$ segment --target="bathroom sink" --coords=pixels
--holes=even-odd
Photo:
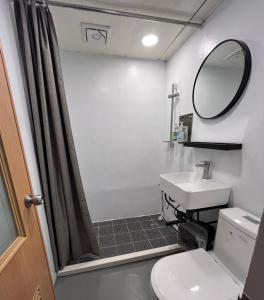
[[[223,205],[227,204],[228,202],[231,190],[231,187],[228,186],[217,180],[211,179],[201,179],[201,174],[194,172],[181,172],[177,173],[160,174],[160,187],[162,191],[163,191],[174,200],[176,200],[178,204],[180,204],[184,210],[200,209],[201,208]]]

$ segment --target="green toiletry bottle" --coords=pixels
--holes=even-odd
[[[174,141],[178,140],[177,139],[177,136],[179,128],[177,123],[175,123],[175,126],[173,131],[172,132],[171,140]]]

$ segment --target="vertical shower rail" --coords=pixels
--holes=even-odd
[[[177,85],[178,84],[174,83],[172,85],[172,92],[168,97],[171,101],[171,109],[170,126],[170,132],[169,141],[170,147],[173,147],[174,145],[174,141],[172,139],[173,125],[174,117],[173,119],[174,114],[174,110],[175,98],[178,98],[179,96],[179,92],[177,90]]]

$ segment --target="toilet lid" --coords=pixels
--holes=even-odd
[[[154,266],[151,273],[151,283],[156,296],[161,300],[236,300],[241,292],[241,288],[234,281],[219,265],[204,249],[198,249],[190,251],[165,257],[157,262]]]

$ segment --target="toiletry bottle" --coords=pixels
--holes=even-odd
[[[189,134],[189,127],[187,126],[183,126],[184,132],[184,142],[188,142]]]
[[[179,128],[178,124],[176,122],[175,125],[173,132],[172,130],[172,135],[171,139],[174,141],[178,140],[177,139],[177,135]]]
[[[177,133],[177,142],[179,143],[183,143],[185,140],[185,132],[184,127],[182,122],[181,121],[178,132]]]

